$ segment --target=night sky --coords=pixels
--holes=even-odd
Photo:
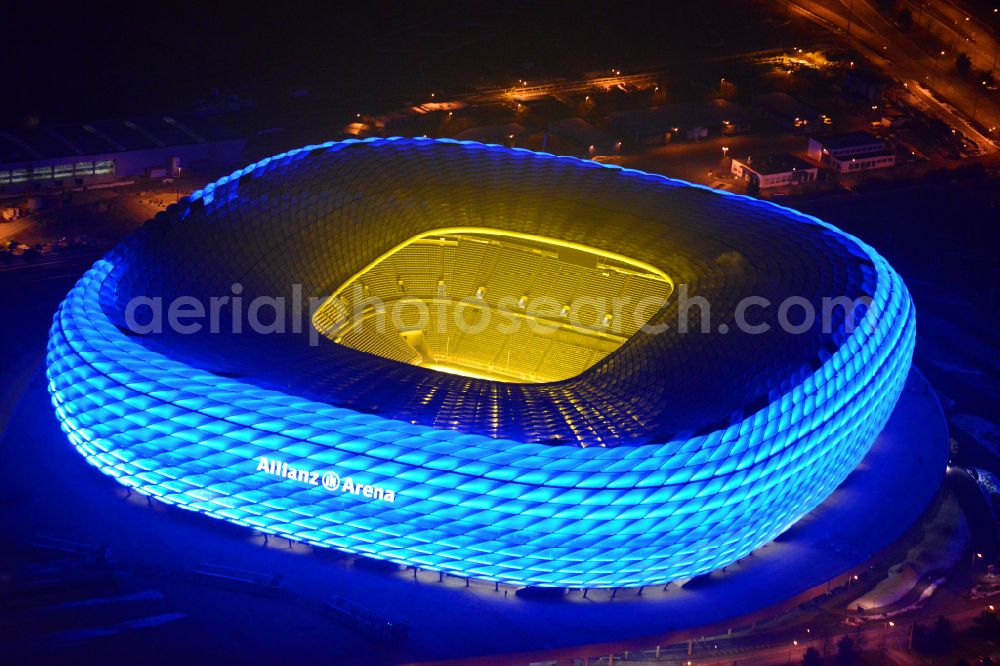
[[[283,3],[245,4],[132,3],[116,8],[96,7],[90,3],[67,3],[56,11],[42,3],[11,3],[0,11],[4,28],[0,50],[19,66],[4,71],[9,103],[0,105],[0,125],[10,127],[189,110],[233,95],[254,101],[257,110],[283,104],[291,91],[305,89],[333,111],[392,104],[436,90],[446,93],[475,84],[491,84],[556,75],[573,76],[610,66],[636,66],[710,56],[721,48],[737,48],[768,36],[767,23],[752,25],[746,15],[757,10],[750,3],[733,0],[683,1],[675,2],[641,2],[624,5],[602,2],[546,3],[325,3],[314,8]]]

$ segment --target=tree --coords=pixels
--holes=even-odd
[[[985,610],[973,620],[976,633],[987,639],[991,639],[1000,635],[1000,622],[995,611]]]
[[[822,666],[823,660],[818,650],[814,647],[809,647],[803,656],[802,662],[803,666]]]
[[[935,623],[933,633],[935,641],[941,651],[946,650],[950,645],[952,638],[952,623],[945,616],[939,616]]]
[[[958,73],[963,76],[968,75],[972,67],[972,59],[965,51],[958,53],[955,59],[955,66]]]
[[[840,666],[848,666],[854,662],[856,656],[854,650],[854,642],[850,637],[845,635],[837,643],[837,648],[836,663]]]
[[[913,15],[911,9],[903,7],[897,17],[897,22],[902,30],[908,30],[912,28],[913,24]]]
[[[944,652],[950,647],[952,636],[952,626],[950,621],[941,615],[937,620],[932,628],[919,624],[915,624],[913,630],[913,645],[918,651],[932,653]]]

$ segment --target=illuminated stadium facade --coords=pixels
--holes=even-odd
[[[654,584],[689,578],[728,565],[779,535],[829,495],[863,458],[892,411],[910,366],[915,316],[906,288],[887,262],[864,243],[816,219],[779,206],[655,176],[567,158],[443,140],[378,139],[313,146],[270,158],[230,175],[155,218],[93,267],[67,296],[54,319],[48,354],[49,387],[62,428],[87,461],[126,485],[160,500],[286,538],[413,566],[520,585],[602,587]],[[127,317],[134,300],[194,303],[226,296],[228,304],[301,295],[320,297],[317,308],[275,308],[274,335],[245,331],[234,316],[200,330],[138,330]],[[828,299],[844,297],[871,305],[837,310],[830,326],[783,332],[777,304],[792,298],[821,310]],[[684,304],[672,296],[663,307],[633,309],[631,318],[602,304],[670,297],[683,286],[706,303],[707,330],[680,332]],[[545,335],[526,325],[511,333],[439,327],[462,307],[472,321],[494,312],[509,321],[547,324]],[[413,305],[383,332],[372,325],[377,303]],[[736,325],[753,296],[753,331]]]

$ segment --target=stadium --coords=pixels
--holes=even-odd
[[[891,414],[909,370],[916,317],[906,287],[885,260],[864,243],[814,218],[777,205],[643,173],[562,157],[445,140],[377,139],[314,145],[251,164],[168,209],[94,265],[63,301],[50,331],[48,387],[62,428],[88,462],[128,487],[164,502],[289,539],[414,567],[517,585],[556,587],[620,587],[684,580],[727,566],[780,535],[832,493],[864,457]],[[865,304],[832,310],[832,322],[789,332],[781,302],[821,311],[830,298]],[[188,325],[161,328],[133,320],[138,302],[188,313]],[[248,329],[235,306],[253,302],[273,315],[265,331]],[[205,327],[189,323],[204,312],[225,312]],[[739,326],[751,302],[753,326]],[[684,331],[686,314],[702,324]],[[702,299],[690,309],[681,294]],[[479,324],[491,317],[509,327]]]

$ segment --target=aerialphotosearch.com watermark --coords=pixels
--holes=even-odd
[[[649,296],[640,298],[579,295],[565,303],[547,295],[492,298],[481,288],[475,295],[452,299],[441,288],[433,297],[401,295],[385,299],[370,295],[357,283],[335,297],[304,297],[302,284],[291,284],[288,295],[246,297],[242,283],[233,283],[228,294],[206,297],[184,295],[166,299],[161,296],[136,296],[129,300],[124,311],[125,326],[135,335],[178,334],[239,334],[250,332],[259,335],[308,334],[310,346],[319,344],[320,337],[335,338],[346,330],[355,334],[369,327],[377,334],[423,330],[446,334],[480,334],[493,327],[496,333],[509,336],[524,327],[542,336],[563,329],[615,336],[627,336],[639,331],[652,336],[674,331],[680,334],[766,334],[776,329],[790,335],[801,335],[819,328],[824,335],[840,330],[850,334],[857,326],[874,327],[877,317],[871,297],[827,296],[811,298],[793,294],[776,302],[761,295],[748,295],[722,308],[726,316],[713,319],[713,304],[704,296],[691,294],[687,284],[680,284],[666,299]]]

